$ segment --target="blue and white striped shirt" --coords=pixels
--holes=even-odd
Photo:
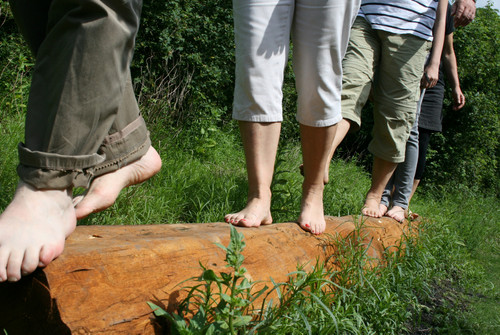
[[[432,31],[436,17],[438,0],[402,0],[398,1],[380,0],[362,0],[361,7],[358,15],[364,17],[371,25],[373,29],[386,31],[396,34],[411,34],[426,40],[432,41],[433,36]]]

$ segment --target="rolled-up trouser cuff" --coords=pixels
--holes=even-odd
[[[93,178],[116,170],[137,160],[147,152],[151,144],[144,120],[139,117],[123,129],[107,136],[96,154],[70,156],[36,151],[32,151],[20,143],[18,147],[20,163],[17,169],[19,177],[25,182],[38,189],[66,189],[72,187],[88,187]]]

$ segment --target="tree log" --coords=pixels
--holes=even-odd
[[[134,226],[79,226],[67,240],[64,253],[44,269],[40,269],[16,283],[0,283],[0,335],[5,329],[9,335],[42,334],[156,334],[163,333],[146,302],[150,301],[172,312],[182,299],[182,281],[202,273],[199,263],[218,272],[227,271],[224,252],[214,243],[229,244],[229,226],[223,223]],[[385,249],[397,245],[408,228],[408,223],[400,224],[389,218],[364,218],[361,226],[357,218],[355,225],[353,217],[327,217],[327,226],[325,234],[314,236],[305,232],[295,223],[283,223],[253,228],[237,228],[245,235],[244,266],[252,280],[270,282],[270,277],[276,282],[286,282],[289,274],[300,264],[314,265],[316,260],[331,256],[333,249],[327,247],[333,238],[349,238],[358,227],[369,249],[369,256],[381,259]]]

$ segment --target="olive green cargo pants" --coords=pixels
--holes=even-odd
[[[9,0],[17,23],[36,58],[26,116],[25,143],[18,144],[19,158],[18,174],[22,180],[39,189],[64,189],[72,187],[88,187],[93,178],[118,169],[140,158],[150,147],[149,134],[142,118],[133,92],[129,67],[131,61],[141,14],[142,0]]]

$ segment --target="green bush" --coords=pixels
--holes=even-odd
[[[436,152],[429,161],[429,168],[427,172],[427,179],[438,185],[449,183],[458,184],[484,192],[493,192],[500,195],[500,168],[498,160],[500,156],[500,123],[498,103],[500,99],[500,35],[498,29],[500,25],[500,17],[497,11],[489,7],[477,9],[477,18],[470,25],[455,32],[454,36],[459,75],[462,89],[466,98],[466,105],[462,110],[456,111],[451,110],[451,92],[448,87],[445,103],[443,126],[443,133],[439,136],[435,136],[431,142],[431,149]]]
[[[232,11],[231,1],[214,0],[205,2],[179,0],[167,2],[145,2],[143,10],[142,24],[137,40],[137,44],[133,67],[133,71],[137,84],[147,68],[153,78],[164,78],[174,68],[178,69],[175,78],[170,78],[175,82],[174,86],[185,86],[185,97],[176,110],[165,108],[161,113],[166,124],[182,127],[189,135],[204,139],[213,127],[219,128],[229,124],[231,130],[237,125],[231,119],[234,84],[234,41]],[[286,118],[283,124],[283,136],[287,139],[298,139],[298,126],[295,120],[295,101],[294,76],[289,65],[286,75],[284,89],[284,107]],[[155,89],[155,85],[141,85],[141,89],[152,93]]]
[[[0,101],[0,118],[3,119],[12,114],[23,112],[26,107],[30,83],[30,71],[33,65],[33,59],[31,53],[27,47],[19,33],[11,12],[8,2],[0,2]]]

